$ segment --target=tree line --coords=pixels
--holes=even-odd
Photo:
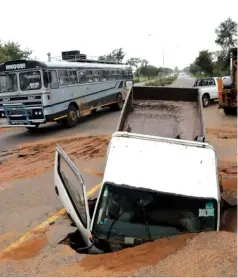
[[[174,72],[171,68],[164,68],[160,67],[158,68],[154,66],[149,64],[149,62],[145,59],[138,58],[136,57],[132,57],[125,62],[134,69],[135,76],[139,78],[141,76],[148,77],[153,77],[164,74],[165,75]],[[25,59],[29,59],[32,51],[28,49],[22,49],[20,45],[16,42],[11,41],[7,42],[0,41],[0,63],[2,63],[11,60]],[[102,55],[98,57],[98,60],[103,61],[113,61],[122,62],[126,55],[122,48],[117,48],[110,53],[106,55]],[[178,68],[176,66],[175,71],[178,71]]]
[[[223,76],[230,75],[229,49],[237,46],[237,23],[230,18],[221,23],[215,30],[216,37],[215,42],[220,48],[220,50],[215,52],[211,52],[206,49],[200,51],[194,62],[183,70],[188,71],[194,75],[205,76]]]

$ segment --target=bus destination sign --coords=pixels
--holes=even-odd
[[[25,69],[26,68],[26,64],[24,63],[20,63],[22,64],[9,64],[5,66],[6,68],[6,70],[12,70]]]

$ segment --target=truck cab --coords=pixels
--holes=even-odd
[[[115,132],[112,136],[108,151],[104,175],[98,197],[90,214],[90,203],[87,197],[86,190],[82,175],[62,149],[57,145],[55,160],[55,184],[60,199],[70,217],[77,226],[86,247],[96,253],[117,251],[127,247],[134,246],[147,242],[184,233],[197,233],[207,231],[219,231],[220,215],[220,193],[217,172],[217,163],[214,149],[207,143],[124,132]]]
[[[199,88],[200,94],[201,94],[203,107],[205,107],[209,106],[210,102],[214,100],[218,99],[218,86],[217,77],[210,77],[206,78],[200,78],[196,79],[196,80],[193,87]]]

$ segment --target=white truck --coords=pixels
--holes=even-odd
[[[207,78],[200,78],[196,79],[195,83],[194,83],[193,87],[199,88],[200,94],[201,94],[203,107],[207,107],[212,102],[210,101],[218,100],[218,86],[217,77],[211,77]]]
[[[80,172],[74,165],[61,148],[57,145],[55,161],[55,183],[56,191],[69,216],[77,226],[86,250],[93,252],[110,252],[162,238],[187,233],[210,231],[218,231],[220,226],[220,204],[221,198],[217,170],[217,162],[214,149],[206,143],[202,117],[201,101],[198,89],[192,88],[140,87],[132,87],[126,99],[116,131],[112,136],[108,149],[104,175],[98,197],[94,200],[88,200],[86,193],[87,189]]]

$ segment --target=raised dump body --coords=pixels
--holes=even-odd
[[[117,131],[124,131],[146,135],[150,135],[171,138],[176,138],[186,140],[205,141],[205,136],[201,100],[198,88],[186,88],[164,87],[149,87],[145,86],[141,87],[137,86],[133,86],[127,96],[118,124]]]

